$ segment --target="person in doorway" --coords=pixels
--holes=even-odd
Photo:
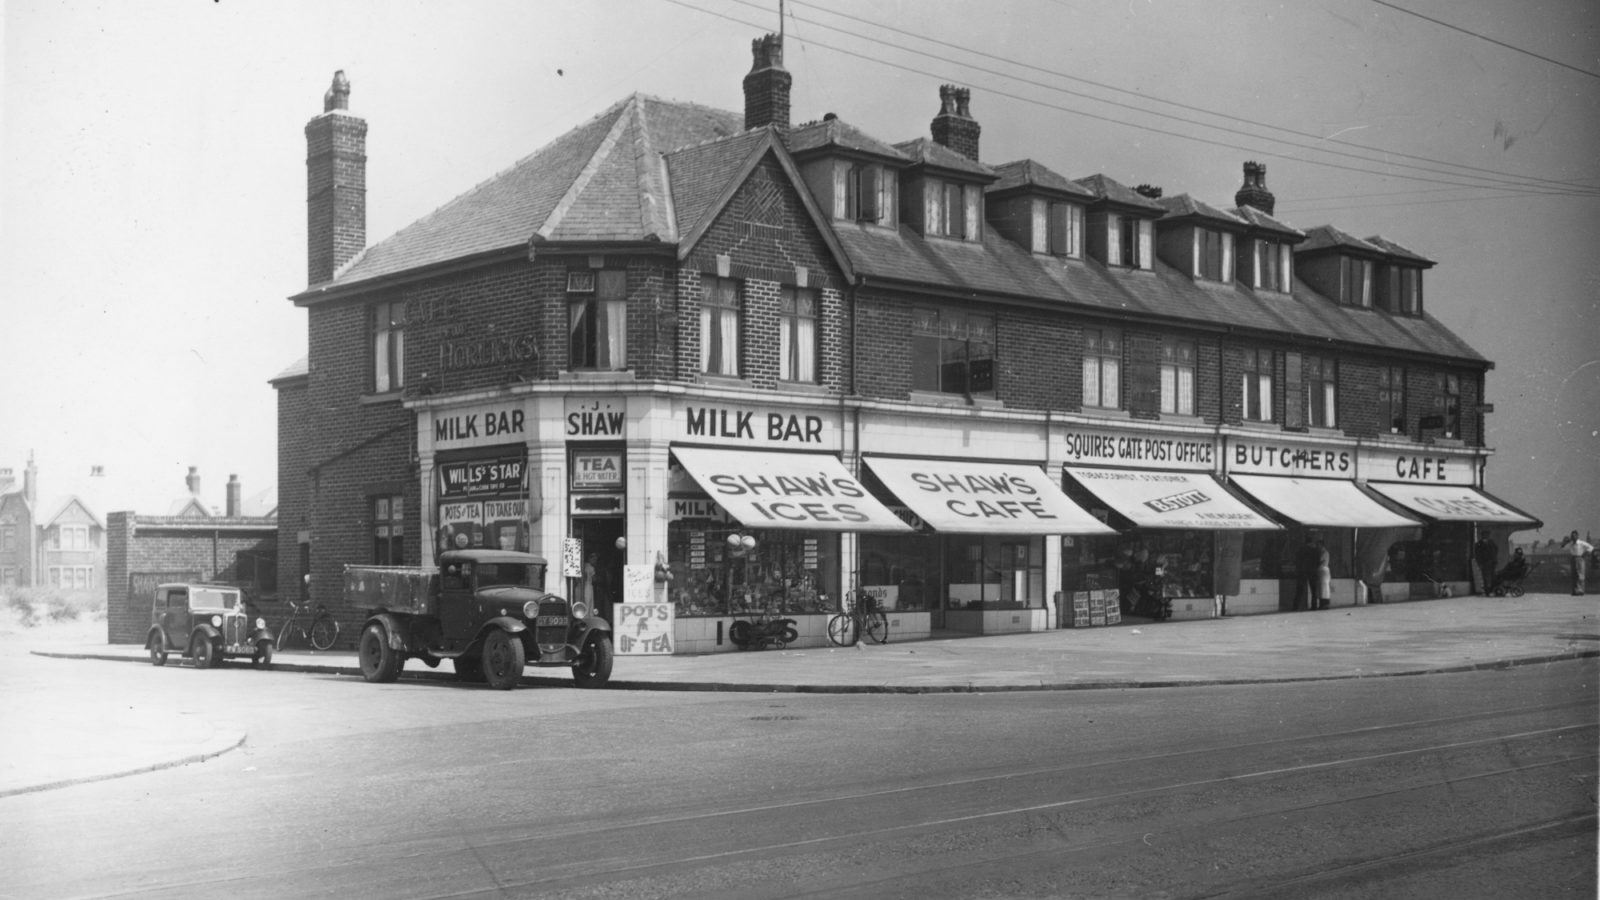
[[[1498,547],[1485,530],[1474,546],[1473,555],[1479,571],[1479,586],[1482,593],[1487,594],[1492,590],[1498,564]]]
[[[1316,610],[1318,601],[1318,570],[1321,559],[1321,551],[1318,546],[1318,534],[1308,531],[1303,545],[1297,552],[1295,558],[1296,590],[1294,605],[1295,611]]]
[[[1317,598],[1317,608],[1321,610],[1330,609],[1332,592],[1330,555],[1323,540],[1319,537],[1316,542],[1316,546],[1318,553],[1318,560],[1316,572]]]
[[[1590,556],[1595,550],[1594,545],[1579,537],[1578,530],[1573,530],[1568,538],[1563,539],[1562,548],[1568,548],[1572,570],[1572,596],[1582,596],[1585,592],[1587,569]]]

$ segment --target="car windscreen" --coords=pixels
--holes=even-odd
[[[529,565],[517,563],[480,563],[476,570],[478,588],[502,585],[523,586],[533,586],[529,580]]]
[[[235,590],[223,590],[204,588],[194,588],[191,592],[190,608],[201,609],[226,609],[231,610],[238,607],[240,593]]]

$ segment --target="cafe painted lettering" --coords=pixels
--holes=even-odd
[[[1448,458],[1438,457],[1409,457],[1401,455],[1396,457],[1395,466],[1395,474],[1399,479],[1407,481],[1436,481],[1443,482],[1449,480],[1447,469]]]

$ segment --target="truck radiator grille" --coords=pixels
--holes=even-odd
[[[534,623],[534,631],[535,641],[543,652],[558,651],[566,644],[571,622],[571,614],[565,602],[546,602],[539,605],[537,618]]]

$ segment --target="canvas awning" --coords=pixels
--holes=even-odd
[[[1525,527],[1542,527],[1540,521],[1476,488],[1450,485],[1368,482],[1367,486],[1400,505],[1433,521],[1464,522]]]
[[[908,532],[913,529],[875,499],[832,455],[681,447],[673,447],[672,454],[701,488],[730,515],[746,527],[843,532]]]
[[[866,457],[863,462],[891,493],[936,531],[951,533],[976,533],[1071,535],[1112,534],[1116,531],[1077,505],[1048,477],[1039,465],[881,457]]]
[[[1260,515],[1234,496],[1217,479],[1206,473],[1151,470],[1122,470],[1068,466],[1065,470],[1075,481],[1101,501],[1142,528],[1217,530],[1278,530],[1280,526]]]
[[[1343,480],[1250,475],[1231,476],[1232,483],[1243,490],[1255,500],[1285,517],[1303,525],[1321,527],[1373,528],[1419,526],[1420,522],[1392,511],[1363,493],[1354,482]]]

